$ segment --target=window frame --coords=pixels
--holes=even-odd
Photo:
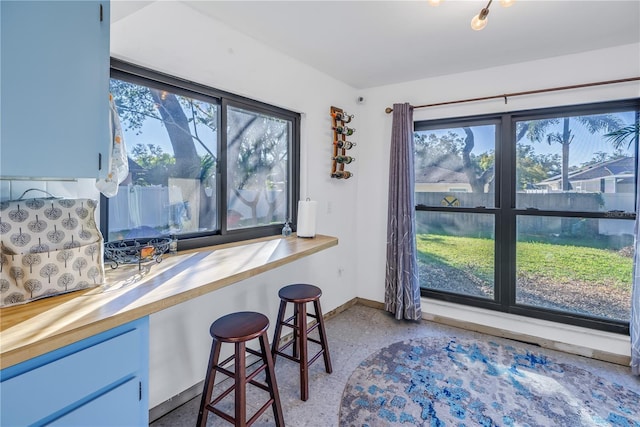
[[[495,207],[448,207],[415,205],[416,212],[427,211],[493,214],[495,219],[494,276],[494,300],[438,290],[421,288],[421,295],[425,297],[534,318],[627,335],[629,334],[629,322],[597,318],[525,305],[516,303],[516,271],[517,219],[522,216],[569,217],[624,220],[635,220],[639,207],[636,202],[635,211],[624,216],[611,216],[609,212],[565,211],[550,211],[534,209],[516,208],[516,122],[520,121],[574,115],[604,114],[630,110],[640,111],[640,97],[624,100],[516,111],[482,115],[418,121],[414,121],[414,132],[427,130],[470,126],[497,121],[495,153]],[[636,160],[639,154],[638,140],[635,139],[635,148]],[[638,161],[636,161],[636,178],[638,173]],[[638,190],[636,181],[636,195]]]
[[[226,170],[227,119],[226,112],[228,106],[237,106],[252,112],[279,118],[291,122],[291,135],[288,156],[288,187],[287,216],[292,224],[294,231],[297,220],[297,201],[300,196],[300,140],[301,114],[246,97],[217,89],[117,59],[111,58],[110,77],[136,84],[161,88],[176,94],[186,96],[216,104],[220,110],[218,144],[216,151],[218,158],[218,166],[216,172],[217,197],[216,204],[219,220],[219,230],[206,232],[177,234],[179,251],[194,249],[225,243],[236,242],[258,238],[279,235],[285,222],[231,230],[227,230],[227,183]],[[109,199],[100,195],[100,229],[104,237],[108,236],[109,224],[108,207]]]

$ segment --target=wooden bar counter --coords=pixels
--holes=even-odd
[[[143,265],[141,272],[136,265],[121,266],[114,270],[105,262],[106,284],[100,287],[77,291],[24,304],[0,309],[0,368],[5,368],[175,305],[337,245],[338,238],[316,234],[315,238],[298,238],[293,235],[286,238],[277,236],[183,252],[172,256],[165,256],[162,262]]]

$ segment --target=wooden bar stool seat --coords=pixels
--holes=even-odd
[[[278,355],[298,363],[300,367],[300,381],[301,399],[304,401],[308,400],[309,393],[308,388],[308,367],[322,355],[324,359],[326,373],[331,373],[332,369],[320,301],[322,293],[321,289],[313,285],[307,284],[291,284],[280,289],[279,294],[281,301],[272,346],[272,351],[274,363]],[[280,347],[281,334],[283,325],[293,330],[293,339]],[[308,341],[320,345],[320,350],[310,358],[308,352]],[[285,319],[287,304],[293,303],[293,315]],[[318,328],[319,340],[309,337],[309,333]],[[313,303],[315,313],[307,313],[307,303]],[[317,320],[309,327],[307,322],[307,316]],[[292,355],[282,351],[293,345]]]
[[[213,322],[210,328],[210,333],[213,339],[208,368],[206,374],[197,423],[198,427],[205,427],[209,411],[238,427],[250,426],[254,422],[271,406],[273,409],[276,426],[284,426],[284,420],[275,375],[273,361],[267,335],[269,324],[268,318],[262,314],[255,312],[239,312],[224,316]],[[246,387],[248,383],[268,392],[270,398],[252,417],[247,420],[246,407]],[[216,372],[224,374],[234,379],[233,385],[225,390],[212,401],[212,396]],[[234,417],[215,407],[222,399],[235,390],[235,400]],[[260,357],[262,364],[248,375],[246,371],[246,352]],[[235,347],[233,355],[221,362],[219,360],[222,343],[232,343]],[[246,342],[258,338],[261,350],[257,351],[246,347]],[[261,371],[265,371],[266,385],[254,379]],[[223,367],[234,359],[234,371],[229,371]]]

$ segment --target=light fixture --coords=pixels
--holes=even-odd
[[[437,6],[444,0],[428,0],[429,4],[433,6]]]
[[[486,27],[488,20],[489,8],[493,0],[489,0],[487,4],[471,21],[471,28],[477,31],[481,30]],[[512,6],[515,0],[500,0],[501,5],[504,7],[508,7]]]
[[[486,7],[482,9],[479,13],[472,18],[471,23],[471,28],[477,31],[482,30],[487,24],[487,17],[489,13],[489,7],[491,4],[492,0],[490,0]]]

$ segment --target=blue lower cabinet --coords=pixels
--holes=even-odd
[[[148,316],[0,371],[0,423],[3,427],[52,425],[63,426],[148,426]]]

